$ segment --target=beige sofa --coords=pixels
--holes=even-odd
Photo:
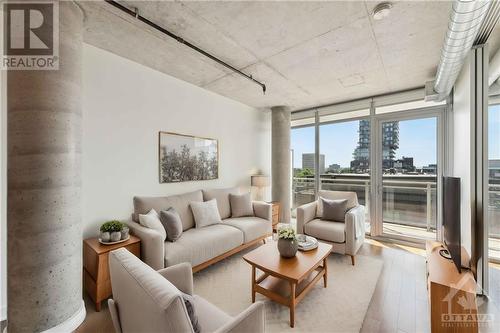
[[[297,232],[312,236],[322,241],[327,242],[333,245],[332,252],[350,255],[353,266],[355,263],[355,255],[364,242],[365,238],[365,207],[358,204],[357,194],[354,192],[332,191],[319,191],[318,196],[318,200],[301,206],[297,208]],[[334,200],[343,199],[347,199],[347,211],[345,215],[345,222],[326,221],[321,219],[322,213],[319,208],[319,201],[321,197]]]
[[[195,272],[261,241],[272,234],[272,206],[264,202],[253,202],[254,216],[246,217],[231,218],[231,210],[229,198],[229,193],[239,193],[237,188],[226,189],[200,190],[178,195],[162,197],[134,197],[134,212],[132,216],[132,221],[127,222],[132,233],[141,239],[141,259],[156,270],[178,264],[186,261],[191,264]],[[159,233],[151,229],[141,226],[138,222],[138,214],[147,214],[152,208],[158,212],[173,207],[180,215],[183,226],[183,232],[180,238],[175,242],[163,241]],[[189,203],[194,201],[199,202],[210,200],[216,198],[222,223],[195,229],[195,221]]]
[[[157,271],[142,262],[135,256],[125,249],[121,248],[110,253],[109,257],[110,275],[113,288],[113,299],[108,300],[109,308],[116,333],[139,332],[194,332],[181,292],[191,296],[199,327],[201,332],[218,332],[222,333],[237,332],[252,332],[259,333],[265,331],[265,319],[264,304],[260,302],[254,303],[241,313],[234,317],[230,316],[198,295],[193,295],[193,281],[191,267],[187,262]]]

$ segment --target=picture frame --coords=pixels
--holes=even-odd
[[[219,144],[217,139],[177,133],[171,132],[160,131],[158,137],[158,161],[159,183],[172,183],[218,179],[219,175]]]

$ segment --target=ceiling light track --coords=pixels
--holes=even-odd
[[[267,89],[265,84],[253,78],[252,75],[243,72],[236,68],[213,55],[196,46],[185,40],[181,37],[155,23],[140,15],[137,8],[135,8],[132,10],[114,0],[104,0],[108,3],[112,5],[116,8],[131,16],[164,34],[174,39],[178,42],[192,49],[206,57],[225,67],[238,74],[253,82],[261,87],[264,94],[265,94]]]

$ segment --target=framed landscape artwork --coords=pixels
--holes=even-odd
[[[160,183],[167,183],[191,181],[202,180],[210,180],[218,178],[219,155],[218,146],[218,141],[214,139],[198,137],[167,132],[159,132],[159,179]]]

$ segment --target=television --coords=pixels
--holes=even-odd
[[[443,236],[444,244],[448,252],[442,255],[452,260],[460,273],[462,268],[461,263],[461,231],[460,208],[460,193],[461,187],[460,178],[454,177],[443,177],[443,217],[442,221],[443,231]]]

